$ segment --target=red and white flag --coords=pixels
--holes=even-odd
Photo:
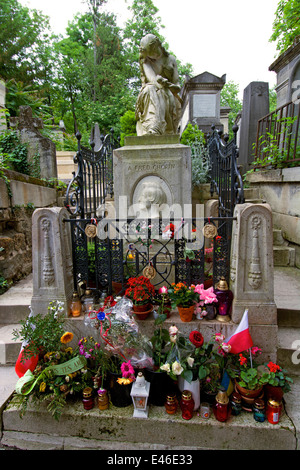
[[[248,308],[244,312],[244,313],[240,323],[235,331],[225,342],[227,345],[229,344],[231,348],[229,353],[237,354],[250,348],[253,346],[253,341],[249,331],[248,316]]]

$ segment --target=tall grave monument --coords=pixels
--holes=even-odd
[[[180,87],[177,66],[175,58],[167,52],[157,37],[148,33],[141,41],[139,61],[141,74],[142,86],[136,104],[137,136],[125,138],[125,147],[114,150],[114,194],[116,214],[117,218],[136,217],[158,217],[167,207],[174,208],[178,216],[180,211],[184,212],[184,206],[191,205],[191,166],[190,147],[180,144],[178,129],[181,110],[181,99],[179,95]]]

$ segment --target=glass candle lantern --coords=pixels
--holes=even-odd
[[[107,391],[106,389],[100,388],[98,391],[98,407],[101,411],[102,410],[108,409],[109,405],[109,400],[108,396]]]
[[[236,416],[240,414],[242,410],[242,399],[240,394],[236,392],[233,392],[230,398],[231,413]]]
[[[185,389],[182,393],[180,404],[181,409],[182,413],[182,418],[187,420],[191,419],[193,415],[194,405],[194,400],[190,391],[186,390]]]
[[[87,289],[84,296],[83,297],[83,305],[82,307],[84,312],[88,314],[88,313],[92,311],[94,306],[94,299],[92,293],[93,292],[89,289]]]
[[[166,412],[169,414],[175,414],[177,410],[177,400],[176,395],[169,395],[166,397],[165,406]]]
[[[217,394],[216,397],[216,401],[213,408],[214,414],[217,420],[221,422],[225,422],[229,418],[231,414],[231,410],[229,402],[229,398],[225,390],[221,389]]]
[[[265,408],[265,404],[263,400],[261,399],[257,399],[254,401],[253,408],[253,415],[254,419],[258,422],[264,422],[266,418]]]
[[[200,414],[202,418],[207,419],[210,417],[211,411],[210,404],[205,402],[202,402],[200,406]]]
[[[266,410],[266,416],[269,423],[274,424],[278,424],[280,416],[281,410],[281,403],[273,399],[269,399],[267,403]]]
[[[216,287],[214,291],[216,295],[218,301],[217,305],[218,311],[216,318],[219,321],[225,322],[230,321],[230,317],[233,298],[233,294],[231,290],[228,289],[228,285],[224,277],[222,277]]]
[[[147,407],[149,395],[150,383],[146,381],[144,376],[140,371],[137,376],[136,381],[133,383],[130,395],[131,395],[134,407],[134,412],[133,417],[148,418],[148,405]]]
[[[70,312],[71,316],[76,317],[80,316],[82,308],[82,305],[77,292],[74,292],[72,296],[72,300],[70,306]]]
[[[93,408],[94,407],[94,403],[93,390],[91,387],[86,387],[83,391],[83,401],[82,399],[84,409],[87,410],[89,410]]]

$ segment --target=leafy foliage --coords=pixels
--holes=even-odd
[[[277,49],[281,54],[288,49],[292,45],[294,41],[300,34],[300,0],[280,0],[277,7],[275,14],[275,18],[273,24],[273,33],[270,38],[270,42],[277,41]]]

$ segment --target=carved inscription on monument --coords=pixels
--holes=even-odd
[[[215,117],[216,115],[216,94],[195,94],[193,97],[193,117]]]
[[[176,164],[172,162],[162,162],[146,163],[142,163],[138,162],[140,163],[133,163],[128,165],[128,171],[141,172],[152,172],[164,170],[171,170],[176,168]]]

